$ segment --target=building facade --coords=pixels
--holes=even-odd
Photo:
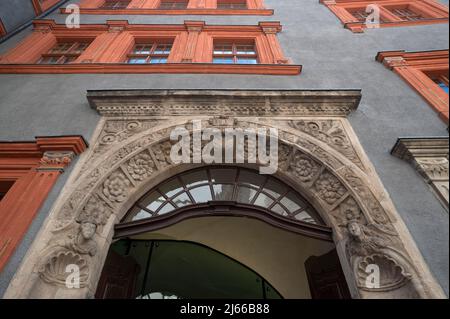
[[[23,1],[0,4],[3,39],[0,47],[0,295],[7,298],[447,298],[449,246],[448,181],[448,1],[442,0],[241,0],[137,0]],[[189,163],[177,161],[174,151],[179,137],[188,139],[188,145],[179,149],[191,155]],[[276,139],[276,169],[268,175],[260,172],[274,163],[263,159]],[[269,132],[264,139],[251,139],[250,132]],[[240,150],[238,136],[227,138],[228,134],[245,134]],[[214,161],[201,157],[214,153]]]

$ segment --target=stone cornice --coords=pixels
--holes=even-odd
[[[87,97],[91,107],[104,116],[175,116],[198,115],[213,115],[220,114],[226,116],[269,116],[273,117],[294,116],[334,116],[345,117],[358,107],[361,97],[361,90],[95,90],[88,92]]]
[[[397,142],[391,152],[391,154],[401,159],[409,161],[414,158],[424,157],[431,158],[441,157],[448,158],[449,152],[449,137],[426,137],[424,138],[399,138]]]

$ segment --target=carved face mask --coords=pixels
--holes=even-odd
[[[91,239],[94,235],[96,231],[96,225],[92,223],[82,223],[81,226],[81,233],[84,239]]]
[[[350,222],[348,225],[348,229],[350,234],[356,237],[362,236],[361,235],[361,229],[358,223],[356,222]]]

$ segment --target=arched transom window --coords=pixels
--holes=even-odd
[[[131,209],[126,216],[124,221],[129,222],[164,215],[185,207],[212,202],[232,202],[247,205],[256,206],[290,219],[315,224],[324,224],[314,208],[310,206],[306,200],[290,187],[284,184],[274,177],[266,175],[261,175],[254,171],[242,168],[204,168],[186,172],[176,176],[164,182],[143,196]]]

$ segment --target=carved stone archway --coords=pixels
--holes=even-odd
[[[278,177],[299,191],[316,209],[328,225],[333,228],[333,236],[345,275],[354,298],[437,298],[446,297],[433,277],[389,198],[345,117],[351,111],[357,107],[360,97],[359,91],[177,91],[142,91],[108,92],[99,91],[88,94],[91,104],[103,117],[99,124],[92,148],[83,158],[51,212],[45,225],[10,285],[5,298],[84,298],[93,297],[114,232],[114,227],[138,198],[155,185],[179,172],[193,168],[186,164],[174,165],[170,159],[170,132],[177,127],[184,127],[192,132],[191,119],[201,119],[203,127],[228,128],[277,128],[279,132],[279,161]],[[67,264],[77,264],[80,270],[80,289],[68,289],[65,285]],[[367,267],[375,263],[380,269],[380,287],[372,288],[366,284]]]

